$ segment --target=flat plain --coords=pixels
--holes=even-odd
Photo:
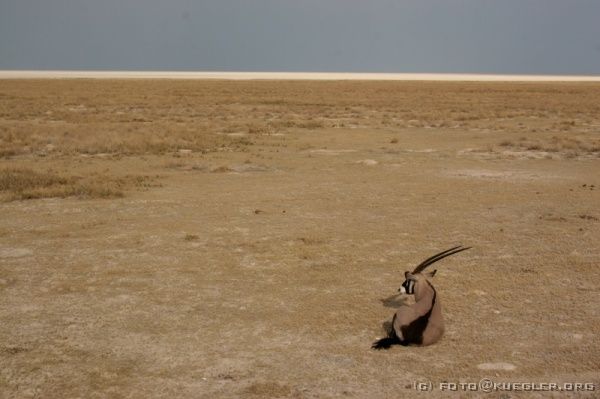
[[[302,81],[25,79],[0,81],[0,398],[124,397],[257,398],[414,397],[416,382],[432,383],[434,390],[417,396],[438,397],[482,396],[482,391],[447,393],[439,391],[440,382],[477,382],[484,377],[499,382],[596,383],[596,392],[568,392],[567,396],[594,397],[600,388],[600,83]],[[399,305],[412,299],[397,295],[404,273],[430,255],[460,243],[474,248],[438,263],[434,283],[445,314],[446,332],[440,343],[427,347],[394,347],[386,352],[369,349]],[[528,397],[565,397],[565,392],[528,392]],[[485,397],[509,398],[518,392],[496,392]]]

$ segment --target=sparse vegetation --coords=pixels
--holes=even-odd
[[[119,177],[99,175],[95,174],[86,177],[72,176],[55,172],[42,172],[24,167],[10,167],[0,169],[0,198],[5,201],[24,200],[30,199],[75,197],[84,198],[118,198],[124,196],[124,189],[128,187],[141,187],[148,186],[150,178],[146,176],[133,176]]]
[[[524,151],[544,152],[561,155],[567,158],[584,157],[600,157],[600,139],[593,136],[578,137],[564,136],[557,136],[555,135],[549,138],[539,137],[528,138],[522,137],[517,141],[503,140],[498,144],[502,147],[509,148],[513,150]]]
[[[202,153],[218,151],[245,151],[262,136],[296,130],[359,127],[374,129],[433,128],[456,129],[487,129],[493,131],[515,131],[531,134],[565,132],[571,134],[586,134],[600,124],[600,85],[552,84],[425,82],[300,82],[130,81],[73,81],[49,80],[40,82],[22,81],[4,81],[0,91],[0,159],[32,154],[43,157],[81,154],[123,156],[173,153],[183,148]],[[61,93],[60,97],[35,95],[40,91]],[[79,90],[85,85],[85,95]]]

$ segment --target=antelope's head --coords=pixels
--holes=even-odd
[[[436,254],[420,263],[412,272],[406,271],[405,274],[405,280],[399,290],[400,293],[405,293],[410,295],[414,295],[415,291],[419,291],[422,284],[427,282],[427,279],[431,278],[436,274],[437,270],[434,270],[430,272],[424,272],[425,269],[432,264],[446,257],[471,248],[469,247],[457,246]]]

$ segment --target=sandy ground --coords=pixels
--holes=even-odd
[[[292,86],[289,101],[272,102],[279,85],[213,83],[210,90],[243,92],[240,98],[215,105],[217,111],[237,123],[245,117],[296,113],[303,121],[314,91],[332,114],[323,124],[265,129],[209,131],[217,137],[248,138],[246,145],[205,151],[181,149],[142,154],[60,152],[62,129],[93,129],[101,118],[125,136],[137,122],[149,130],[163,114],[151,107],[150,96],[160,97],[175,130],[202,123],[204,104],[193,95],[207,89],[204,83],[176,86],[166,81],[150,92],[147,83],[63,83],[0,81],[3,143],[8,143],[8,135],[32,130],[57,140],[52,151],[37,150],[34,138],[22,153],[15,147],[0,160],[0,169],[15,166],[83,174],[101,171],[108,175],[139,174],[155,176],[155,186],[128,189],[122,199],[52,198],[0,202],[0,398],[137,397],[242,398],[294,397],[315,398],[466,397],[464,392],[442,393],[440,382],[476,382],[485,377],[498,382],[595,383],[596,391],[568,394],[577,397],[597,397],[600,386],[600,268],[600,158],[593,144],[600,134],[599,114],[592,101],[580,106],[581,99],[600,98],[599,86],[519,86],[499,105],[514,101],[523,112],[470,119],[461,116],[448,125],[431,125],[422,118],[381,126],[382,112],[391,112],[408,92],[415,109],[451,110],[471,103],[473,115],[495,99],[496,86],[397,86],[398,93],[381,92],[381,86]],[[440,262],[434,282],[446,316],[446,332],[441,342],[429,347],[395,347],[386,352],[369,349],[398,305],[410,299],[395,295],[405,272],[433,253],[460,244],[474,248]],[[147,121],[111,120],[117,109],[96,95],[111,90],[123,90],[109,97]],[[494,398],[549,397],[550,393],[477,392],[468,395]],[[555,136],[577,138],[578,147],[542,148]],[[549,115],[528,118],[541,96],[552,99]],[[336,113],[338,108],[364,107],[350,122]],[[417,393],[414,386],[418,383],[433,383],[433,392]],[[525,148],[518,143],[523,135],[539,143]],[[297,89],[311,98],[299,105]],[[174,90],[185,105],[168,97]],[[192,118],[180,120],[182,106]],[[439,105],[428,100],[448,95]],[[135,102],[122,93],[140,95]]]

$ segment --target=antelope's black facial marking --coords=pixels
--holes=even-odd
[[[402,284],[401,288],[397,290],[401,293],[404,293],[412,295],[414,293],[414,289],[416,282],[410,273],[410,272],[406,271],[405,274],[405,280]]]
[[[415,294],[414,293],[414,288],[416,283],[415,281],[411,279],[408,279],[404,281],[404,282],[401,289],[399,289],[400,292],[404,291],[404,293],[411,295]]]

